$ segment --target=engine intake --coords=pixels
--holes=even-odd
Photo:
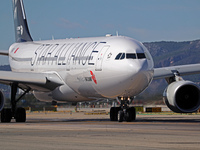
[[[200,94],[199,87],[194,83],[190,81],[178,81],[170,84],[166,89],[163,94],[166,105],[173,111],[179,113],[190,113],[194,112],[198,110],[200,106]]]

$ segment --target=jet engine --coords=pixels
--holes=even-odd
[[[4,95],[0,90],[0,110],[1,112],[4,107],[5,101]]]
[[[163,96],[164,96],[164,100],[167,106],[173,111],[177,113],[190,113],[194,112],[198,110],[200,106],[200,90],[198,86],[194,83],[190,81],[176,81],[169,84],[169,85],[165,90]]]

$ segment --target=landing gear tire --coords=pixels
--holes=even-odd
[[[111,107],[110,112],[110,121],[118,121],[118,111],[122,108],[118,107]]]
[[[31,90],[30,88],[26,89],[22,95],[17,98],[16,97],[18,87],[18,83],[15,83],[15,82],[11,84],[11,109],[3,109],[1,113],[1,122],[11,122],[11,119],[14,118],[15,118],[16,122],[25,122],[26,120],[26,113],[25,109],[20,107],[21,108],[17,108],[17,102],[26,94]]]
[[[125,120],[126,121],[128,122],[135,121],[136,117],[136,111],[134,107],[130,107],[126,109],[121,110],[123,109],[120,107],[111,107],[110,112],[110,120],[113,121],[117,121],[121,122]]]
[[[131,117],[132,121],[134,121],[136,120],[136,111],[134,107],[131,107],[130,110],[132,113],[132,119]]]
[[[4,108],[1,112],[1,122],[3,123],[7,123],[11,122],[12,116],[11,109],[7,108]]]
[[[23,108],[17,108],[16,113],[15,115],[17,116],[15,116],[16,122],[25,122],[26,120],[26,110]]]
[[[126,120],[128,122],[134,121],[136,118],[136,112],[134,107],[131,107],[127,109]]]
[[[121,109],[119,112],[118,110],[118,121],[121,122],[124,120],[124,113]]]

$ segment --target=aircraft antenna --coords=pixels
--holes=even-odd
[[[119,36],[118,31],[116,31],[116,36]]]

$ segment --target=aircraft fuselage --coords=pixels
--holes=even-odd
[[[38,99],[42,100],[73,101],[85,101],[100,98],[115,98],[119,96],[122,97],[132,97],[137,95],[143,91],[150,83],[153,77],[153,61],[151,56],[147,49],[143,45],[143,44],[129,37],[117,36],[112,36],[110,37],[83,38],[59,40],[43,41],[17,43],[12,45],[9,50],[9,60],[12,71],[17,72],[33,72],[54,73],[60,77],[60,78],[65,84],[52,91],[40,91],[32,87],[34,94]]]

